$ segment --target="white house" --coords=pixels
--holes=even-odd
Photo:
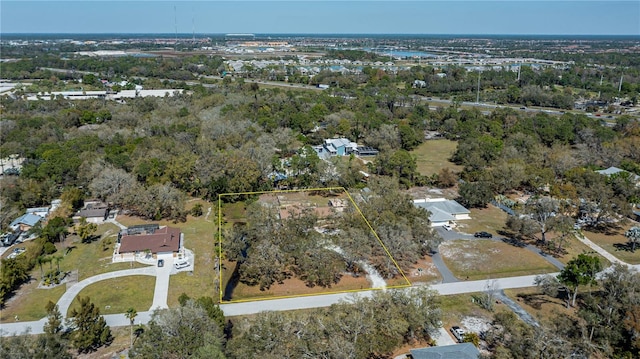
[[[458,220],[465,220],[470,219],[470,211],[455,201],[442,198],[438,198],[432,199],[427,198],[421,199],[414,200],[414,206],[425,209],[430,212],[431,227],[440,227]]]

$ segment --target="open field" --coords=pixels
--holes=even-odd
[[[456,277],[463,279],[475,280],[525,275],[540,273],[546,273],[555,272],[557,269],[539,256],[525,249],[513,246],[505,243],[492,240],[456,240],[443,243],[440,247],[440,252],[446,264]]]
[[[505,224],[508,216],[504,211],[490,204],[485,208],[481,209],[475,208],[470,209],[470,220],[465,220],[457,221],[457,230],[464,233],[472,234],[481,231],[486,231],[491,233],[495,236],[499,231],[503,230]]]
[[[372,288],[372,284],[365,276],[355,277],[345,272],[338,283],[334,283],[330,287],[308,286],[302,281],[293,277],[285,280],[281,283],[274,283],[267,289],[261,290],[256,286],[249,286],[239,281],[237,277],[233,275],[237,263],[220,258],[222,265],[220,276],[220,301],[224,298],[232,298],[232,301],[240,301],[252,298],[259,299],[267,299],[276,297],[332,293]],[[275,191],[260,193],[258,201],[263,204],[277,209],[279,219],[284,220],[293,214],[308,210],[312,210],[319,219],[318,226],[331,225],[330,222],[344,210],[355,205],[342,187],[329,189],[318,189],[295,191]],[[237,203],[232,205],[224,204],[221,208],[221,214],[220,231],[230,228],[233,223],[246,221],[243,215],[246,208]],[[405,286],[410,284],[404,277],[386,283],[391,286]],[[222,249],[224,253],[224,242]]]
[[[66,315],[70,315],[73,309],[79,309],[78,298],[88,296],[100,311],[101,314],[114,314],[126,312],[130,308],[134,308],[137,312],[148,311],[153,303],[153,297],[156,277],[146,276],[130,276],[125,278],[118,278],[110,279],[95,283],[88,286],[81,291],[71,305],[69,311]]]
[[[178,298],[183,292],[193,298],[208,296],[218,299],[218,294],[214,288],[214,257],[217,255],[215,251],[215,231],[217,227],[217,205],[201,200],[193,200],[188,203],[192,206],[200,202],[203,207],[203,216],[197,217],[187,216],[187,221],[175,223],[171,221],[148,221],[138,217],[124,216],[118,216],[117,221],[126,226],[147,223],[155,223],[180,228],[184,235],[186,248],[194,252],[195,260],[193,273],[184,272],[170,277],[169,291],[167,300],[169,307],[178,306]],[[207,218],[207,211],[211,206],[211,212]]]
[[[426,176],[430,176],[439,172],[443,168],[447,167],[454,172],[458,172],[463,168],[449,161],[449,159],[457,147],[457,142],[444,139],[439,139],[437,140],[427,140],[411,152],[411,154],[416,156],[417,169],[419,173]]]
[[[583,235],[619,259],[630,264],[640,264],[640,245],[636,245],[636,249],[634,253],[627,245],[628,241],[624,234],[629,228],[638,224],[634,223],[624,225],[623,227],[612,229],[606,232],[596,232],[585,230],[583,230]]]

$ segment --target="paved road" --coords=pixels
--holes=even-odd
[[[442,276],[442,283],[450,283],[460,281],[449,269],[444,262],[439,252],[435,252],[431,257],[433,263]]]

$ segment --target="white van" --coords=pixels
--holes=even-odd
[[[180,261],[179,261],[175,263],[174,264],[174,265],[176,269],[180,269],[188,267],[191,264],[188,261],[184,260]]]

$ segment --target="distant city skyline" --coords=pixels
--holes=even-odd
[[[516,35],[640,35],[640,1],[529,1],[513,0],[491,1],[436,1],[424,0],[402,1],[314,1],[310,0],[288,1],[179,1],[4,1],[0,2],[0,34],[17,33],[144,33],[205,33],[340,34],[385,34]]]

